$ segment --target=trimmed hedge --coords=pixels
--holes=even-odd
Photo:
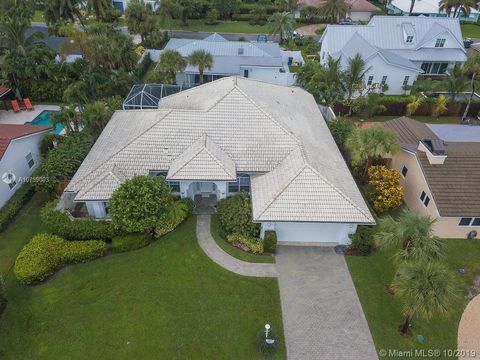
[[[67,240],[86,240],[90,239],[109,240],[119,234],[110,221],[99,221],[92,219],[73,220],[65,213],[55,209],[56,200],[47,204],[41,211],[41,218],[48,231]]]
[[[245,251],[251,252],[255,254],[262,254],[264,251],[264,244],[262,240],[258,238],[254,237],[245,236],[238,233],[227,235],[227,241],[233,245],[240,248]]]
[[[41,281],[53,274],[62,267],[71,263],[75,263],[86,262],[102,256],[106,249],[106,244],[98,240],[93,240],[78,242],[68,242],[57,236],[44,233],[37,235],[26,245],[22,249],[16,259],[14,267],[14,271],[15,275],[20,282],[24,284],[31,284],[35,282]]]
[[[236,195],[220,200],[217,205],[217,210],[222,227],[227,235],[237,233],[241,234],[248,237],[258,237],[260,233],[260,226],[252,222],[252,215],[249,194],[242,192]]]
[[[373,239],[374,231],[373,227],[365,226],[359,226],[355,234],[350,235],[352,242],[349,248],[358,254],[364,256],[369,255],[373,253],[375,249],[375,244]]]
[[[115,252],[126,252],[139,249],[144,247],[150,244],[153,238],[148,234],[142,233],[131,233],[133,234],[128,234],[115,237],[112,240],[112,250]]]
[[[264,242],[263,246],[265,252],[274,253],[276,252],[277,242],[277,236],[275,231],[269,230],[264,232],[264,237],[263,242]]]
[[[0,232],[6,229],[6,228],[11,222],[15,217],[21,209],[28,201],[34,193],[34,187],[29,183],[24,183],[7,202],[0,210]]]

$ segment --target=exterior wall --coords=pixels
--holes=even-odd
[[[180,196],[183,198],[188,197],[193,200],[196,195],[208,192],[215,195],[219,201],[227,196],[227,182],[223,181],[207,181],[203,182],[195,181],[180,181]],[[206,184],[206,188],[202,188],[202,184]]]
[[[107,217],[107,215],[104,204],[103,202],[93,201],[86,201],[85,203],[89,215],[93,217],[98,219],[102,219]]]
[[[349,235],[355,233],[357,228],[357,224],[331,223],[312,223],[290,222],[271,222],[267,223],[261,223],[261,237],[263,238],[265,230],[275,230],[277,234],[277,238],[279,242],[301,242],[324,243],[350,244],[351,242]]]
[[[359,21],[368,22],[370,19],[372,15],[372,13],[370,12],[360,12],[354,11],[356,12],[351,12],[349,13],[349,17],[354,21]]]
[[[30,135],[22,138],[12,140],[0,161],[0,208],[5,204],[21,185],[25,178],[30,176],[40,163],[40,154],[39,143],[45,132]],[[1,176],[5,173],[10,173],[11,171],[16,177],[16,181],[17,183],[14,188],[10,189],[8,184],[7,184],[1,180]],[[35,162],[32,168],[29,168],[25,158],[28,153],[31,153],[34,161]]]
[[[466,238],[470,231],[475,230],[480,233],[480,227],[462,226],[458,226],[461,217],[440,217],[435,201],[431,193],[415,154],[402,150],[392,160],[392,167],[400,171],[405,165],[408,170],[406,177],[402,176],[400,182],[404,190],[404,200],[408,208],[437,220],[433,227],[434,235],[444,238]],[[426,208],[419,199],[422,191],[424,191],[430,199],[430,202]]]

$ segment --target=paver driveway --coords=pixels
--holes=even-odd
[[[374,344],[348,269],[343,256],[337,255],[331,247],[311,247],[279,246],[276,259],[277,269],[279,273],[279,282],[288,359],[293,360],[343,359],[362,360],[378,359]]]

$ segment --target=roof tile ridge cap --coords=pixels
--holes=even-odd
[[[233,91],[237,86],[237,80],[238,76],[235,76],[233,80],[232,78],[233,82],[234,80],[232,88],[225,94],[218,99],[214,104],[205,110],[202,111],[207,112],[208,112],[212,110],[215,107],[224,99],[233,92]]]
[[[232,174],[227,170],[223,164],[208,148],[205,143],[204,151],[205,150],[213,159],[225,172],[226,173],[232,177],[234,177],[234,174]],[[234,160],[217,144],[209,137],[206,135],[215,146],[216,146],[223,152],[227,155],[230,160],[234,163],[236,169],[236,164]]]
[[[78,194],[84,193],[85,194],[89,192],[93,188],[98,185],[101,181],[105,179],[107,176],[112,175],[120,181],[111,171],[112,170],[108,170],[99,177],[98,180],[94,181],[90,186],[88,186],[84,189],[78,191]]]
[[[262,208],[259,212],[257,219],[261,217],[273,203],[300,174],[305,168],[307,164],[307,163],[303,155],[303,153],[300,149],[303,163],[299,168],[298,171],[294,173],[289,181],[287,181],[285,185],[272,197],[271,201],[267,202]],[[298,149],[294,148],[282,161],[282,162],[295,151]],[[272,170],[274,172],[276,168]]]
[[[188,164],[190,164],[192,160],[206,148],[205,144],[206,143],[202,141],[204,145],[200,147],[197,151],[193,153],[191,157],[188,158],[186,162],[182,166],[169,176],[167,176],[171,179],[172,179],[174,175],[178,174],[178,172],[185,168]],[[190,148],[196,143],[200,140],[204,140],[201,137],[206,138],[206,133],[203,133],[198,139],[194,141],[188,146],[187,146],[185,150],[174,159],[172,161],[170,164],[169,168],[171,167],[171,163],[179,158],[186,151]]]
[[[167,112],[157,121],[155,121],[153,125],[150,126],[142,132],[137,136],[135,137],[124,146],[110,156],[106,159],[100,164],[94,168],[82,177],[77,180],[76,181],[74,185],[77,184],[82,181],[89,175],[93,173],[108,162],[110,160],[117,155],[126,148],[143,135],[150,130],[160,122],[168,115],[174,110],[170,109],[164,109],[163,110]],[[162,109],[158,109],[158,110],[162,110]]]
[[[259,110],[266,116],[276,125],[284,131],[286,135],[287,135],[294,139],[298,146],[302,148],[302,142],[297,138],[299,137],[295,136],[291,130],[283,124],[282,124],[278,121],[261,107],[249,96],[241,89],[239,87],[235,86],[239,92],[240,91],[258,110]],[[322,117],[323,119],[323,114]]]
[[[314,172],[327,184],[331,187],[333,188],[333,190],[340,194],[346,200],[355,208],[361,212],[365,217],[374,221],[373,216],[362,209],[348,196],[341,190],[324,177],[322,174],[311,165],[307,162],[306,163],[305,167],[308,167]]]

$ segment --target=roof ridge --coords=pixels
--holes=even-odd
[[[223,163],[212,153],[211,152],[205,144],[205,149],[210,156],[214,159],[214,161],[218,163],[225,172],[226,173],[231,176],[234,177],[234,174],[230,174],[230,173],[225,167]],[[208,137],[212,143],[216,146],[222,151],[233,161],[229,155],[217,144],[206,134],[206,141]],[[235,166],[236,168],[236,163]]]
[[[110,175],[115,177],[119,182],[123,182],[113,173],[113,169],[115,168],[116,164],[113,164],[113,165],[110,170],[104,173],[102,177],[101,175],[98,180],[93,182],[90,186],[85,189],[81,191],[78,192],[86,194],[87,193],[93,188]]]

